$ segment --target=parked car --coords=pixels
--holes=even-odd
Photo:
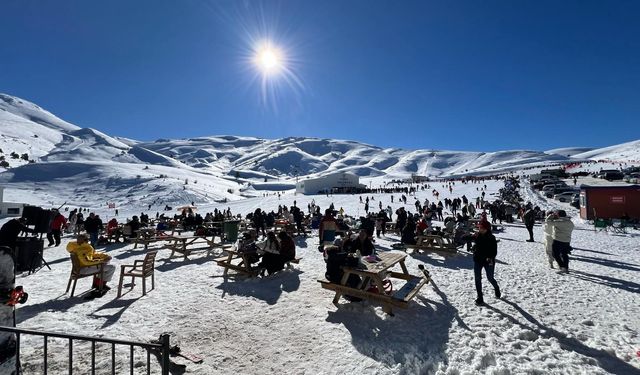
[[[562,193],[567,192],[575,193],[576,192],[573,188],[565,187],[555,187],[554,189],[549,191],[545,192],[545,196],[548,198],[554,198],[555,195],[558,194]]]
[[[614,172],[608,172],[604,174],[603,178],[609,181],[617,180],[621,180],[624,178],[624,174],[622,172],[616,171]]]
[[[553,199],[562,202],[570,202],[576,193],[573,191],[566,191],[564,192],[558,193],[554,195],[553,194]]]
[[[640,182],[640,173],[636,173],[638,172],[634,173],[631,173],[627,175],[624,176],[623,181],[630,183],[638,183],[639,180]]]

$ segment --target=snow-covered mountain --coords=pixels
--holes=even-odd
[[[105,201],[127,203],[134,197],[146,203],[176,203],[188,201],[206,202],[237,199],[263,194],[256,190],[291,188],[296,177],[309,177],[341,171],[353,172],[363,177],[402,178],[414,174],[436,177],[500,173],[553,163],[587,159],[640,160],[640,140],[600,149],[570,148],[551,150],[546,152],[521,150],[489,152],[387,149],[352,141],[297,137],[278,139],[262,139],[250,137],[216,136],[174,140],[160,139],[154,142],[143,142],[108,135],[94,129],[78,127],[63,120],[33,103],[5,94],[0,94],[0,156],[9,166],[0,167],[0,183],[15,188],[35,190],[40,200],[86,201],[88,194],[100,194]]]

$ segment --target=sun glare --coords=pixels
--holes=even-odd
[[[268,42],[257,49],[255,55],[254,61],[259,70],[265,75],[272,75],[276,73],[283,68],[284,60],[282,55],[278,48],[275,47]]]

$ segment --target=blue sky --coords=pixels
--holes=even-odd
[[[226,134],[265,137],[312,136],[355,140],[386,147],[421,148],[464,150],[547,149],[566,146],[604,146],[640,138],[640,1],[376,1],[372,0],[312,1],[138,1],[4,1],[0,15],[0,91],[28,99],[79,126],[96,128],[109,134],[145,140]],[[299,82],[289,84],[281,76],[269,78],[269,95],[263,96],[257,70],[252,63],[253,41],[268,37],[286,51],[288,66]]]

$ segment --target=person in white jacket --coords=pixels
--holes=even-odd
[[[568,273],[568,269],[569,259],[568,255],[572,249],[570,245],[572,232],[574,228],[574,224],[572,223],[571,219],[566,216],[566,212],[563,210],[559,210],[554,214],[550,215],[547,219],[545,223],[551,225],[552,240],[553,238],[552,249],[554,258],[560,267],[560,271],[557,273]]]
[[[543,228],[545,236],[544,244],[544,248],[546,253],[550,268],[554,268],[553,264],[554,260],[553,252],[552,248],[553,242],[552,231],[553,233],[553,227],[550,221],[546,221]],[[555,213],[551,213],[547,218],[553,215]]]

